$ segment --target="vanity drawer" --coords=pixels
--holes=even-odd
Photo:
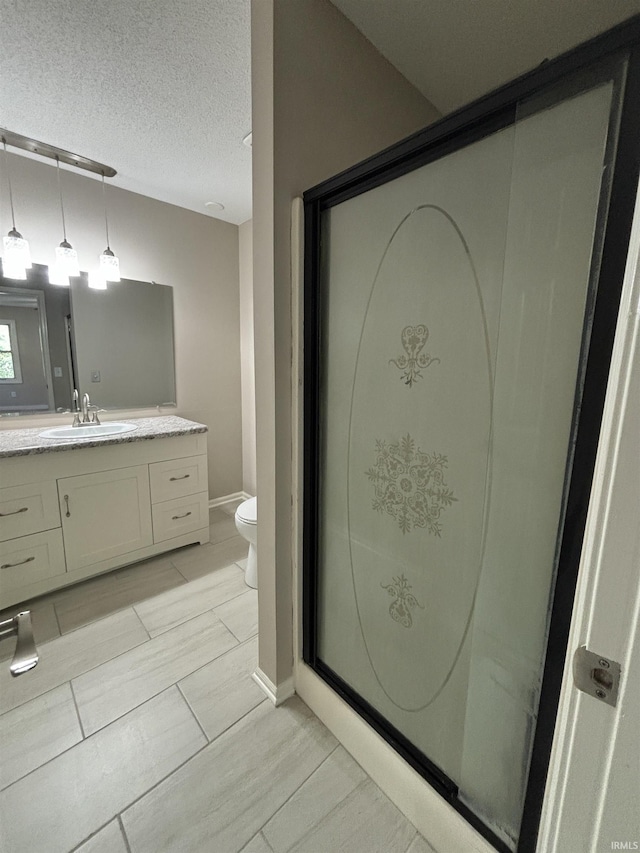
[[[158,543],[202,528],[208,527],[209,523],[208,506],[208,493],[204,492],[199,494],[152,505],[154,543]]]
[[[197,494],[207,490],[208,486],[207,455],[202,455],[180,459],[149,464],[151,495],[152,503],[162,502],[188,495]]]
[[[6,542],[0,543],[0,603],[4,596],[31,584],[66,572],[61,529],[56,529],[30,535]]]
[[[44,482],[5,488],[0,489],[0,542],[61,526],[58,505],[56,483],[52,481]]]

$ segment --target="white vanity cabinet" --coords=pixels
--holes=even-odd
[[[75,447],[70,450],[0,458],[0,609],[81,580],[185,545],[209,541],[206,433],[199,433],[85,447]]]
[[[148,464],[59,479],[57,483],[67,568],[74,570],[150,546],[153,542]]]

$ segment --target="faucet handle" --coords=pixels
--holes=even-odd
[[[104,409],[100,409],[97,405],[91,405],[88,407],[88,411],[91,412],[91,422],[97,425],[101,423],[98,416],[98,412],[106,411]]]

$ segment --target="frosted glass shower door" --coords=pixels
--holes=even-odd
[[[495,355],[500,313],[514,137],[512,127],[383,187],[330,209],[324,222],[329,250],[325,398],[326,451],[324,456],[319,625],[319,647],[322,658],[342,674],[449,777],[460,776],[469,660],[468,636],[482,560],[491,438]],[[355,227],[368,235],[366,240],[353,235]]]
[[[376,721],[407,758],[428,773],[436,786],[484,824],[497,847],[514,850],[518,841],[538,709],[575,422],[574,404],[584,365],[598,225],[607,191],[602,176],[611,153],[615,87],[609,80],[548,102],[528,102],[506,126],[408,172],[322,209],[320,220],[317,492],[314,663],[350,696],[361,713]]]

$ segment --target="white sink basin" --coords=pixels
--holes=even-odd
[[[56,440],[86,439],[96,437],[102,437],[126,433],[138,429],[135,424],[115,422],[100,424],[86,424],[76,427],[67,426],[48,429],[40,433],[38,437]]]

